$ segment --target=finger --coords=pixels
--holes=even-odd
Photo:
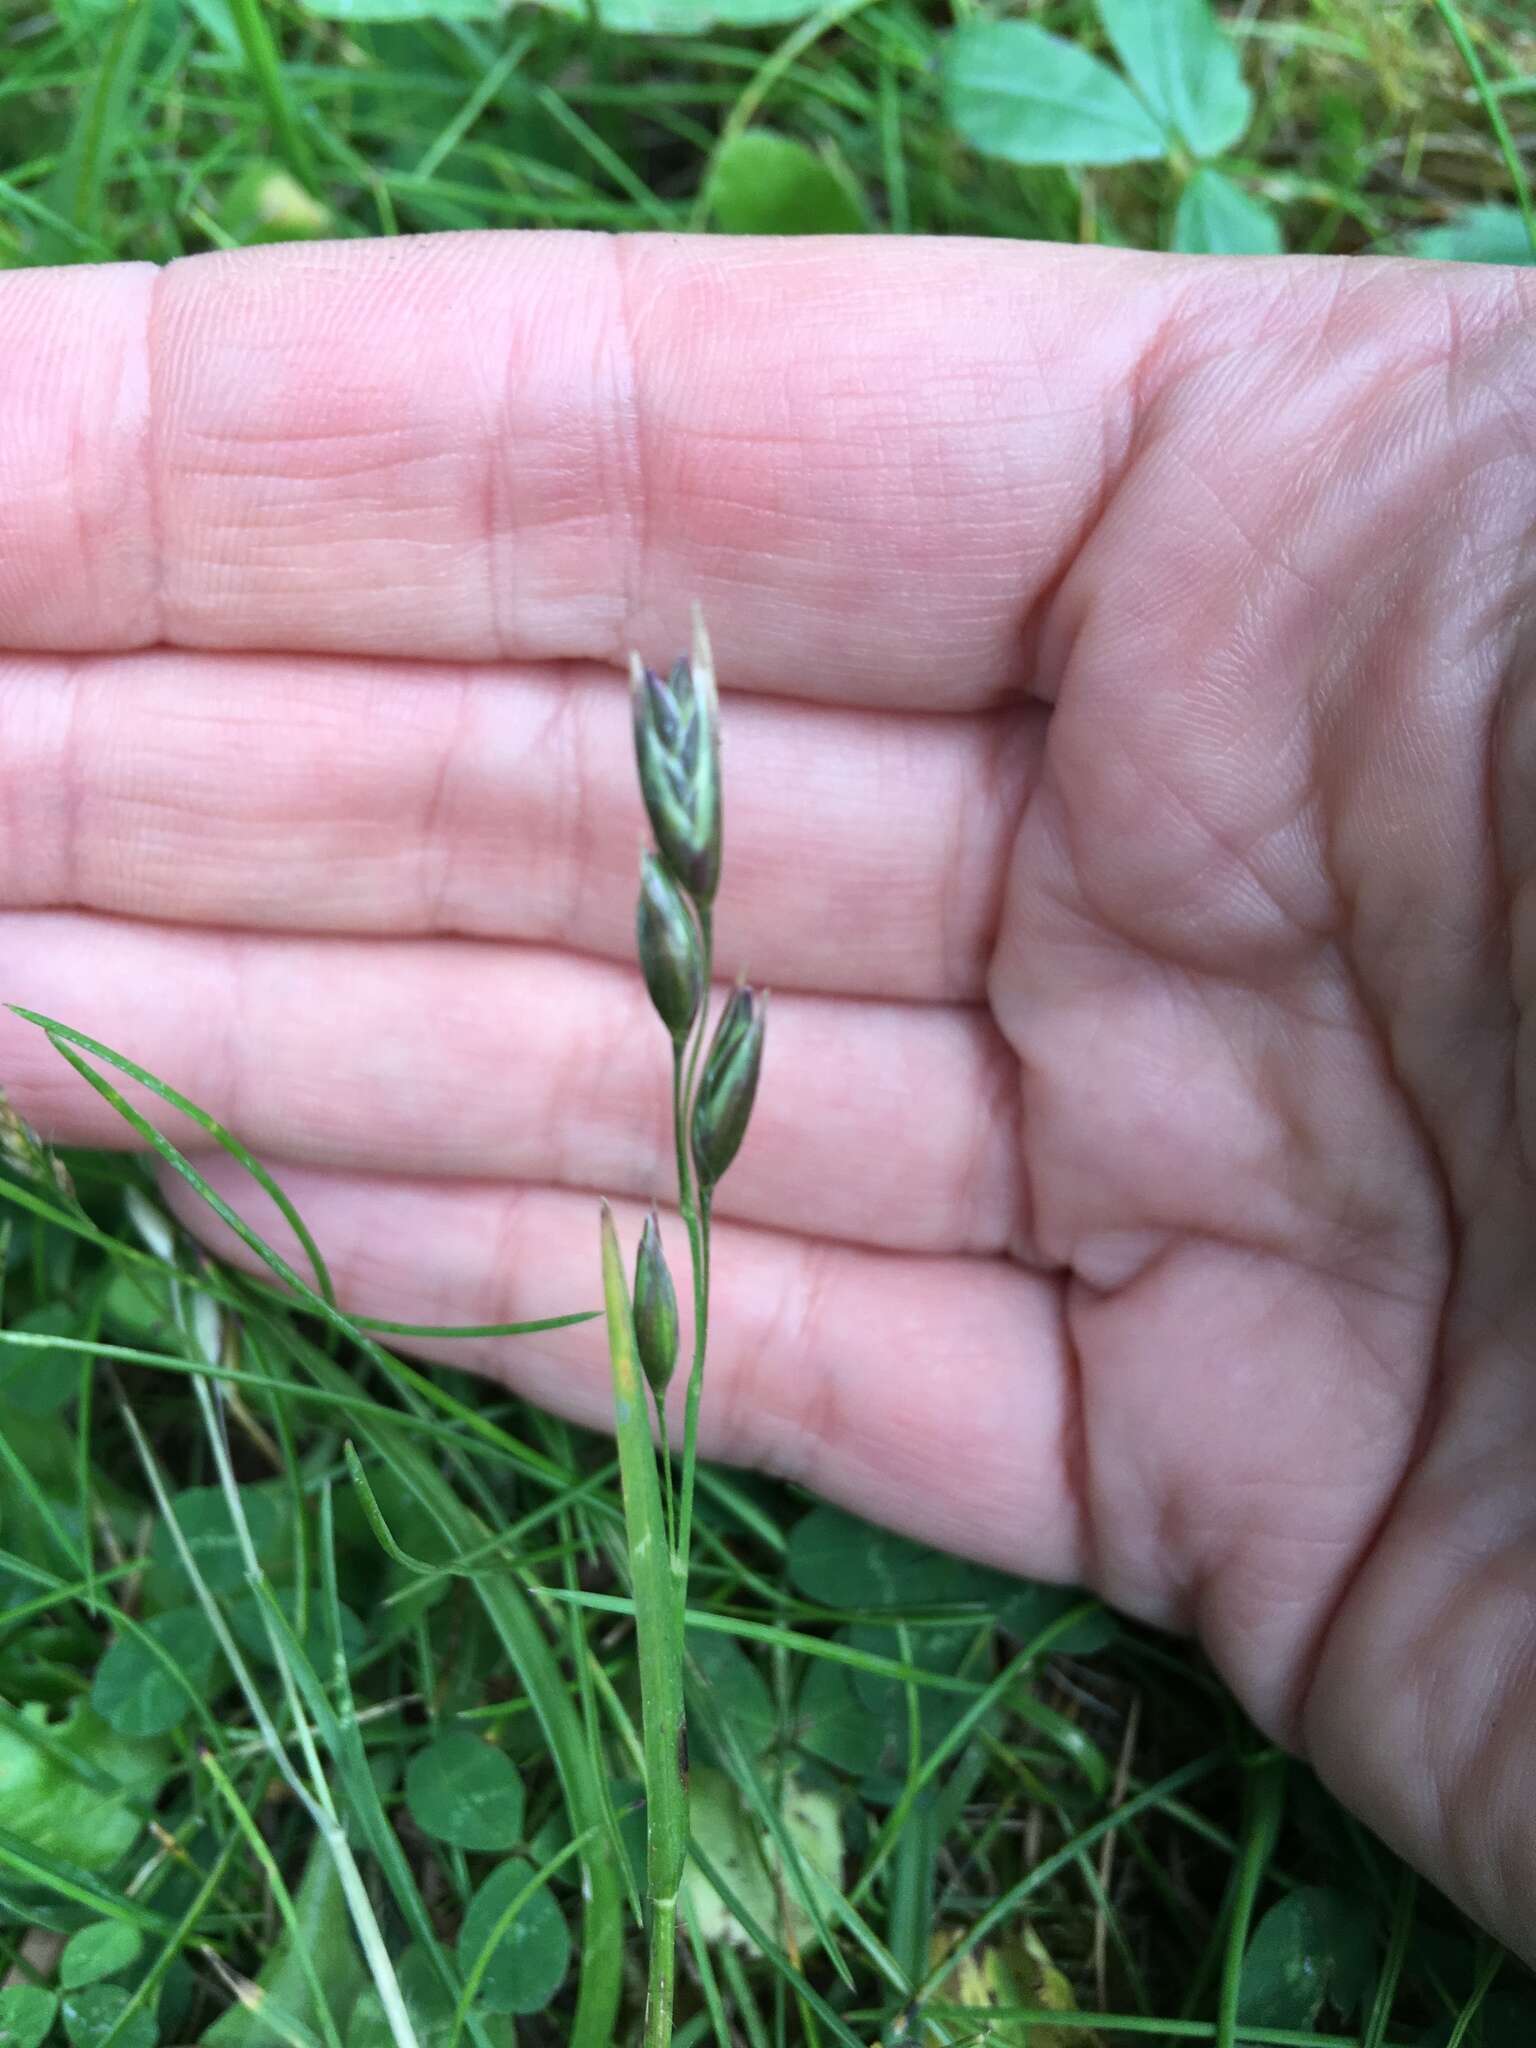
[[[643,831],[624,685],[597,667],[477,668],[156,652],[74,661],[53,655],[0,658],[0,906],[11,909],[80,907],[176,922],[396,934],[445,932],[549,942],[631,959],[637,851]],[[742,697],[731,705],[724,755],[728,876],[719,919],[722,973],[746,972],[775,986],[898,997],[980,999],[1006,852],[1037,767],[1044,714],[1037,707],[943,719]]]
[[[4,471],[4,530],[27,537],[0,589],[0,646],[116,650],[153,642],[463,659],[667,656],[685,643],[689,600],[704,602],[727,683],[797,696],[947,707],[991,702],[1023,680],[1031,609],[1058,579],[1129,439],[1137,360],[1191,280],[1188,266],[1128,254],[945,242],[774,243],[486,234],[266,249],[52,283],[0,278],[0,358],[47,366],[0,386],[0,448],[21,447]]]
[[[66,648],[147,644],[162,636],[153,462],[148,444],[151,419],[149,323],[156,273],[149,264],[7,272],[0,284],[0,583],[0,644]]]
[[[259,1151],[338,1168],[431,1175],[499,1175],[648,1198],[674,1184],[668,1041],[635,971],[554,951],[449,940],[395,942],[220,936],[86,916],[0,916],[0,945],[10,997],[98,1038],[180,1089]],[[873,1244],[934,1251],[1000,1252],[1020,1235],[1014,1061],[983,1010],[791,996],[774,1001],[753,1128],[718,1197],[724,1214]],[[17,1110],[56,1142],[124,1143],[122,1120],[61,1061],[38,1029],[8,1015],[0,1023],[0,1069]]]
[[[788,1476],[884,1524],[1012,1569],[1072,1580],[1084,1561],[1063,1451],[1069,1439],[1067,1383],[1056,1285],[996,1260],[910,1259],[820,1243],[804,1237],[722,1224],[714,1237],[708,1366],[700,1426],[704,1453]],[[599,1291],[597,1207],[592,1197],[519,1186],[355,1180],[284,1167],[277,1173],[329,1262],[342,1304],[356,1314],[429,1323],[513,1322],[596,1306]],[[531,1338],[412,1344],[426,1355],[494,1374],[534,1400],[586,1425],[609,1427],[612,1397],[600,1323]],[[244,1177],[221,1161],[208,1177],[272,1248],[303,1264],[274,1209]],[[180,1179],[169,1175],[163,1190],[182,1218],[237,1264],[267,1273]],[[663,1235],[676,1274],[686,1270],[681,1223],[664,1216]],[[638,1237],[639,1211],[621,1206],[618,1221],[627,1246]]]

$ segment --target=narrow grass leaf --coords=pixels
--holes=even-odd
[[[40,1028],[71,1065],[172,1165],[188,1179],[193,1177],[181,1153],[71,1051],[71,1047],[104,1061],[187,1117],[251,1175],[276,1206],[310,1262],[322,1298],[334,1307],[334,1289],[325,1261],[296,1208],[258,1159],[212,1116],[162,1080],[104,1044],[57,1021],[13,1005],[13,1013]],[[222,1217],[245,1238],[252,1236],[230,1211]],[[220,1213],[226,1208],[202,1182],[201,1190]]]
[[[135,1635],[121,1637],[108,1649],[97,1669],[90,1694],[92,1708],[118,1733],[132,1738],[165,1735],[202,1707],[218,1654],[217,1640],[201,1608],[188,1605],[151,1617]]]

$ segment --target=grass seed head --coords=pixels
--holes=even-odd
[[[652,1004],[679,1046],[687,1038],[697,1016],[703,990],[703,964],[696,925],[682,893],[664,864],[650,852],[643,857],[636,920],[637,952]]]
[[[692,1150],[701,1186],[709,1189],[721,1179],[738,1152],[749,1122],[758,1083],[766,1013],[766,996],[742,985],[735,988],[723,1012],[707,1054],[694,1105],[692,1124]]]
[[[51,1186],[68,1200],[75,1200],[73,1181],[62,1162],[49,1150],[35,1130],[23,1120],[0,1089],[0,1161],[26,1180]]]
[[[666,680],[645,666],[636,654],[630,660],[636,751],[641,791],[660,855],[678,882],[699,905],[711,904],[718,886],[721,852],[721,816],[717,708],[712,664],[699,626],[694,657],[679,660]]]
[[[677,1296],[662,1247],[657,1212],[653,1206],[644,1224],[637,1253],[633,1305],[633,1313],[637,1347],[643,1372],[659,1400],[664,1395],[676,1366],[679,1344]]]

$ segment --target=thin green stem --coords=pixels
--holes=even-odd
[[[685,1401],[680,1508],[674,1558],[680,1617],[686,1607],[696,1475],[698,1417],[707,1344],[709,1270],[710,1192],[696,1181],[689,1157],[689,1129],[700,1060],[707,1031],[713,956],[713,914],[711,906],[699,905],[703,985],[706,995],[688,1057],[686,1083],[674,1106],[680,1193],[689,1230],[694,1305],[694,1336],[692,1360]]]
[[[666,1413],[666,1398],[664,1390],[654,1394],[660,1447],[659,1460],[662,1476],[663,1510],[669,1556],[676,1554],[676,1491]]]
[[[676,1905],[688,1844],[688,1803],[681,1622],[675,1603],[644,1377],[640,1365],[630,1302],[612,1217],[605,1203],[602,1213],[603,1280],[630,1573],[634,1591],[647,1805],[646,1873],[651,1916],[649,1981],[644,2036],[646,2048],[667,2048],[671,2041],[676,1965]]]
[[[669,2048],[673,2038],[672,2019],[675,1998],[677,1897],[675,1893],[664,1897],[653,1896],[650,1902],[651,1916],[649,1959],[645,2021],[645,2048]]]
[[[699,1190],[699,1251],[694,1269],[695,1353],[686,1395],[680,1508],[676,1558],[680,1610],[686,1606],[696,1479],[698,1420],[707,1337],[710,1263],[710,1218],[711,1200],[708,1190]]]

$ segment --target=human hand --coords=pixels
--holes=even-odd
[[[665,1042],[629,963],[639,813],[620,665],[632,644],[664,661],[703,601],[726,688],[726,866],[718,964],[774,986],[769,1049],[750,1141],[721,1189],[705,1448],[789,1474],[871,1516],[1026,1573],[1084,1580],[1135,1615],[1197,1631],[1260,1723],[1309,1755],[1344,1799],[1529,1958],[1536,1953],[1536,555],[1536,285],[1516,273],[1383,264],[1198,262],[998,245],[634,243],[513,235],[319,248],[0,280],[0,761],[0,993],[105,1037],[229,1121],[287,1184],[357,1312],[422,1322],[516,1320],[594,1301],[596,1190],[642,1202],[669,1185]],[[441,1348],[586,1421],[607,1416],[601,1339],[582,1327],[539,1341]],[[56,1140],[112,1143],[119,1127],[30,1028],[4,1021],[0,1070],[20,1110]]]

